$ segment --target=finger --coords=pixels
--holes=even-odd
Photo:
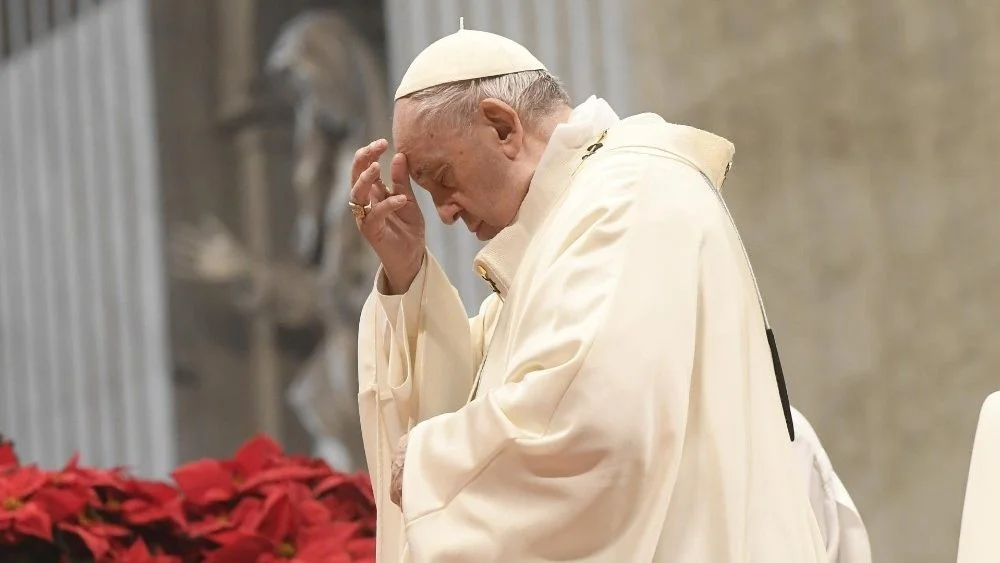
[[[409,198],[415,198],[410,181],[410,179],[406,157],[402,153],[398,153],[392,157],[390,168],[391,178],[393,187],[392,192],[395,194],[407,196]]]
[[[380,166],[378,162],[373,162],[360,174],[353,186],[351,192],[351,201],[363,205],[368,202],[368,198],[372,185],[379,176],[380,172]]]
[[[376,203],[383,201],[390,195],[386,185],[379,178],[372,185],[369,192],[369,201]]]
[[[402,475],[401,477],[402,468],[393,464],[391,475],[390,490],[390,501],[399,506],[401,506],[402,486]]]
[[[388,147],[388,141],[384,139],[379,139],[359,149],[355,154],[352,165],[352,180],[356,181],[361,174],[365,170],[382,155]]]
[[[410,201],[407,197],[401,194],[391,196],[375,205],[366,217],[362,223],[365,225],[371,225],[378,224],[385,221],[388,217],[404,207]]]

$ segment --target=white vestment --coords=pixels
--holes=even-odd
[[[805,482],[811,504],[823,537],[830,563],[872,563],[871,547],[867,531],[859,512],[846,488],[837,474],[827,453],[813,427],[799,411],[792,407],[791,411],[795,432],[794,447]]]
[[[651,113],[620,120],[603,100],[590,98],[554,131],[514,223],[500,232],[476,257],[476,267],[496,290],[470,321],[454,288],[429,252],[417,278],[404,296],[384,296],[378,283],[362,314],[359,345],[360,409],[367,454],[379,504],[379,561],[529,563],[563,561],[621,563],[816,563],[828,560],[787,433],[759,304],[742,244],[717,194],[734,153],[731,143],[710,133],[667,123]],[[390,465],[398,438],[409,430],[401,512],[389,502]]]
[[[1000,530],[1000,392],[994,392],[987,398],[982,407],[975,435],[969,469],[960,529],[957,563],[994,563],[1000,560],[1000,540],[997,535]]]

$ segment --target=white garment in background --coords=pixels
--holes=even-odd
[[[871,563],[872,559],[869,538],[861,516],[848,492],[836,473],[828,456],[811,424],[797,409],[791,408],[795,434],[794,446],[808,490],[809,497],[821,531],[831,563]]]
[[[1000,391],[990,395],[983,404],[975,436],[969,471],[962,518],[957,563],[997,563],[1000,559]]]

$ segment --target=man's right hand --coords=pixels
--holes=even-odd
[[[382,182],[379,158],[388,148],[388,141],[380,139],[357,151],[353,159],[351,201],[360,205],[373,204],[364,217],[355,219],[359,229],[380,259],[387,279],[389,292],[393,294],[400,294],[406,292],[419,271],[425,254],[425,223],[412,189],[405,154],[395,154],[391,162],[391,193]]]

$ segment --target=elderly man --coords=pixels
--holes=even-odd
[[[790,443],[755,282],[742,243],[719,195],[735,149],[726,139],[647,114],[620,119],[605,101],[593,97],[574,108],[559,81],[523,46],[494,34],[462,30],[430,45],[412,62],[396,93],[391,188],[382,183],[378,159],[389,147],[383,139],[357,152],[351,205],[360,229],[382,261],[374,289],[361,316],[359,349],[360,407],[367,454],[379,504],[379,561],[524,563],[550,561],[712,563],[740,562],[807,563],[826,561],[824,546]],[[463,222],[485,245],[474,266],[494,291],[472,320],[424,241],[424,219],[411,191],[410,178],[429,192],[442,222]]]

